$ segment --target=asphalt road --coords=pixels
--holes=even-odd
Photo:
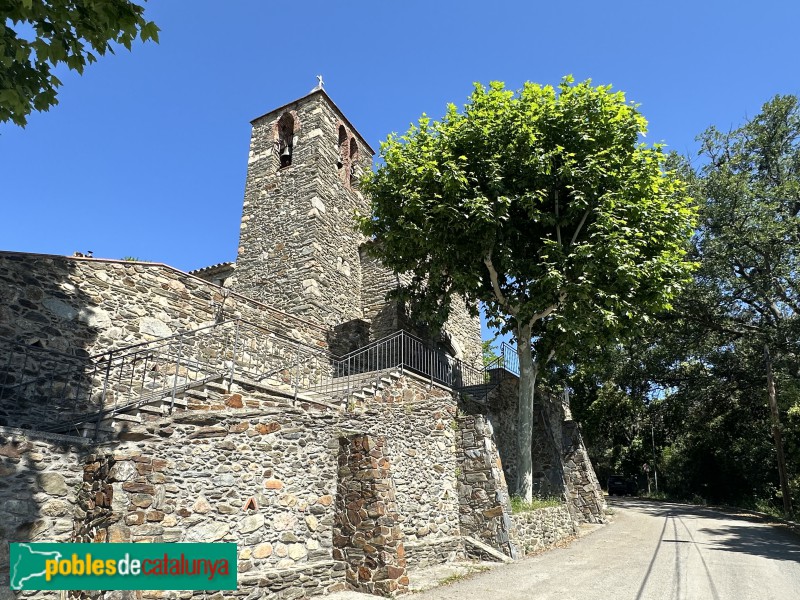
[[[557,548],[513,564],[498,566],[487,573],[414,595],[415,600],[449,599],[602,600],[783,600],[800,599],[800,537],[779,526],[770,524],[750,515],[725,513],[693,506],[647,502],[634,499],[613,499],[608,502],[615,512],[614,522],[578,539],[565,548]]]

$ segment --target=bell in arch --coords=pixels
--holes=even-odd
[[[280,161],[281,167],[285,167],[291,165],[292,159],[292,152],[291,147],[287,145],[283,149],[280,154]]]

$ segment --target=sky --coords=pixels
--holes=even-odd
[[[659,142],[685,155],[697,155],[696,136],[712,123],[722,129],[734,128],[776,94],[800,94],[800,65],[797,41],[800,5],[796,0],[727,1],[707,0],[656,2],[645,0],[539,2],[535,0],[363,2],[235,0],[150,0],[144,14],[161,28],[160,43],[135,44],[131,52],[121,48],[88,67],[82,76],[60,69],[59,104],[46,113],[33,113],[26,128],[0,123],[0,250],[58,254],[92,251],[96,257],[119,258],[131,256],[188,270],[235,259],[252,119],[308,93],[323,74],[326,91],[374,149],[390,132],[403,132],[424,113],[438,119],[450,102],[463,106],[475,82],[502,81],[515,90],[527,81],[556,85],[567,74],[624,91],[650,122],[647,143]]]

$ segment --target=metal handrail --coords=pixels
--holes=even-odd
[[[324,350],[267,330],[247,321],[236,319],[191,330],[87,357],[77,357],[0,338],[0,348],[6,345],[8,358],[0,368],[0,397],[15,398],[18,402],[6,406],[18,407],[13,417],[19,425],[50,429],[58,428],[62,423],[101,417],[111,411],[149,402],[165,396],[173,408],[175,396],[195,381],[226,377],[230,383],[238,372],[257,382],[273,379],[280,384],[286,382],[275,376],[290,369],[294,389],[312,384],[329,374],[329,356]],[[313,367],[301,370],[301,362]]]
[[[102,417],[162,398],[169,401],[170,412],[174,408],[176,396],[194,385],[213,379],[225,379],[231,386],[237,374],[258,382],[271,381],[292,386],[295,399],[301,389],[347,399],[352,393],[379,389],[391,372],[412,373],[480,400],[485,399],[506,372],[519,375],[519,364],[516,349],[504,343],[501,347],[501,355],[483,368],[475,368],[416,336],[401,330],[340,357],[320,348],[270,331],[256,324],[236,318],[86,357],[78,357],[3,339],[0,343],[10,347],[4,370],[0,364],[0,397],[16,397],[30,403],[43,402],[57,413],[49,421],[39,412],[31,411],[29,422],[22,418],[20,424],[53,430],[93,420],[98,428]],[[21,412],[33,408],[20,402]],[[23,381],[8,380],[22,376]]]
[[[427,378],[433,383],[446,386],[479,400],[485,399],[490,391],[499,384],[506,364],[515,364],[512,355],[516,357],[516,352],[510,345],[501,347],[502,355],[484,367],[478,368],[453,357],[444,351],[405,331],[401,330],[331,361],[331,378],[312,388],[316,392],[331,395],[348,396],[355,391],[381,387],[380,378],[375,374],[396,371],[401,374],[408,372]]]
[[[501,344],[499,360],[501,360],[500,368],[501,367],[512,374],[518,376],[520,375],[519,364],[519,355],[517,349],[513,346],[505,342]]]

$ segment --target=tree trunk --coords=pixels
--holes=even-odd
[[[765,344],[764,352],[767,378],[767,388],[772,420],[772,433],[776,449],[778,465],[779,478],[782,492],[784,513],[788,516],[792,516],[792,506],[788,483],[779,412],[776,397],[776,393],[772,369],[772,363],[769,348],[769,346]]]
[[[533,363],[531,345],[531,325],[519,325],[516,331],[520,373],[517,427],[517,494],[526,502],[532,502],[532,442],[533,420],[533,406],[535,385],[538,372],[538,365]]]

